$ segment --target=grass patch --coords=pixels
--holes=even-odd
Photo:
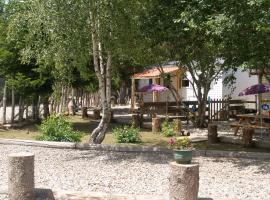
[[[35,125],[30,125],[32,126],[27,126],[21,129],[17,129],[1,130],[0,133],[0,138],[9,139],[13,139],[30,140],[35,140],[37,136],[40,136],[41,134],[37,129]]]
[[[270,154],[270,149],[248,148],[244,148],[239,145],[220,143],[214,144],[210,144],[206,141],[200,142],[193,143],[194,148],[200,150],[209,150],[232,151],[256,152],[269,152]],[[36,137],[42,135],[38,130],[36,125],[32,125],[30,126],[26,126],[20,129],[0,130],[0,138],[11,139],[34,140],[36,140]],[[82,138],[82,142],[85,143],[89,142],[90,134],[92,131],[98,124],[97,122],[90,122],[90,119],[83,119],[79,116],[72,116],[66,120],[72,123],[75,130],[83,132],[84,136]],[[165,137],[160,134],[156,133],[155,134],[150,131],[143,130],[140,132],[142,141],[140,144],[133,144],[136,145],[140,145],[156,147],[161,147],[168,148],[167,142],[169,138]],[[118,124],[112,124],[109,128],[104,141],[103,140],[103,144],[116,144],[116,143],[111,131]],[[132,143],[128,145],[133,145]]]

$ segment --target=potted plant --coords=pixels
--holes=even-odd
[[[176,163],[183,164],[190,164],[192,159],[192,146],[188,137],[179,137],[175,138],[171,138],[168,142],[170,148],[173,149],[173,153]]]

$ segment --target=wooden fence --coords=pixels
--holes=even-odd
[[[236,115],[245,113],[250,112],[246,107],[247,104],[254,104],[254,109],[250,111],[256,112],[255,108],[257,107],[257,106],[255,101],[234,100],[230,99],[210,99],[207,103],[206,111],[206,115],[210,122],[211,121],[221,121],[221,120],[225,121],[230,119],[231,118],[236,118]],[[158,114],[173,113],[181,115],[186,115],[188,109],[190,111],[188,112],[196,113],[196,112],[198,108],[198,101],[182,101],[182,105],[178,108],[176,106],[176,102],[146,102],[141,105],[139,109],[141,114],[150,114],[154,113]]]
[[[225,121],[230,119],[231,118],[236,118],[236,115],[241,114],[243,114],[249,112],[256,112],[256,110],[255,110],[257,106],[255,101],[234,100],[231,99],[212,99],[208,101],[208,116],[210,121],[216,121],[223,120]],[[254,109],[247,109],[246,105],[248,104],[254,104]]]

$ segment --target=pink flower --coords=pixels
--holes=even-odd
[[[174,145],[176,141],[172,138],[170,138],[168,142],[169,145]]]

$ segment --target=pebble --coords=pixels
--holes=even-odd
[[[35,184],[37,188],[49,188],[55,191],[62,190],[120,193],[142,195],[168,195],[169,175],[170,170],[169,165],[171,157],[163,154],[110,152],[100,151],[85,151],[66,149],[59,149],[36,147],[13,145],[0,145],[0,150],[1,154],[0,161],[0,191],[6,189],[8,179],[7,174],[7,155],[11,153],[25,151],[31,152],[35,154]],[[199,197],[202,199],[222,199],[255,200],[270,200],[270,160],[263,160],[236,158],[227,158],[195,157],[194,161],[200,163],[200,180]],[[4,195],[0,193],[0,199],[4,199]]]

